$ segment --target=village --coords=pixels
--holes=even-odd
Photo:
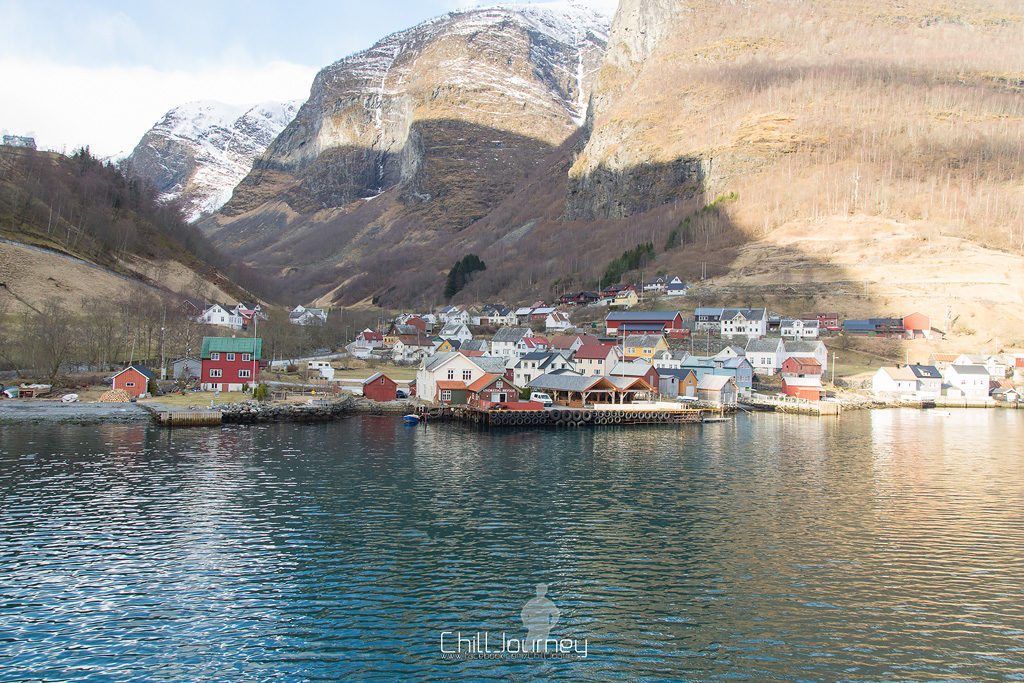
[[[863,319],[842,318],[837,312],[813,312],[787,318],[765,308],[686,306],[689,287],[678,278],[660,277],[638,284],[616,284],[597,291],[566,292],[554,302],[513,307],[502,304],[446,305],[431,311],[402,313],[353,333],[346,344],[302,357],[283,357],[268,351],[258,329],[268,318],[260,304],[208,304],[190,318],[205,331],[197,354],[169,360],[157,370],[132,360],[111,375],[98,401],[158,401],[192,409],[246,401],[308,401],[353,396],[372,404],[486,411],[526,411],[629,407],[643,409],[777,410],[822,415],[837,414],[841,409],[885,406],[1018,407],[1024,379],[1024,353],[978,354],[929,352],[944,336],[923,313]],[[288,325],[302,328],[326,326],[331,311],[299,304],[287,312]],[[871,343],[900,344],[905,362],[871,365],[871,356],[858,348]],[[34,399],[52,392],[49,384],[24,382],[3,387],[4,398]],[[53,397],[68,402],[79,400],[77,393]],[[853,367],[844,357],[858,357]]]

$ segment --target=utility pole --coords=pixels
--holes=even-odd
[[[832,363],[831,374],[832,378],[831,382],[834,388],[835,386],[835,375],[836,357],[836,353],[837,352],[833,351],[832,358]]]

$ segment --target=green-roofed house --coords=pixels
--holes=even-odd
[[[201,352],[201,388],[205,391],[241,391],[245,385],[254,386],[259,382],[260,361],[262,356],[262,339],[247,337],[238,338],[232,337],[204,337]]]

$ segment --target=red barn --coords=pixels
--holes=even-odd
[[[823,371],[821,364],[815,358],[793,357],[789,357],[783,363],[781,367],[781,374],[784,376],[820,376]]]
[[[256,338],[204,337],[201,351],[201,388],[205,391],[240,391],[246,386],[255,386],[259,381],[260,362],[262,349],[262,339]]]
[[[364,397],[374,401],[385,402],[393,401],[397,399],[397,383],[383,373],[377,372],[362,382]]]
[[[907,336],[911,338],[921,338],[930,336],[930,321],[928,317],[923,314],[915,312],[908,315],[903,318],[903,327]]]
[[[618,311],[609,313],[606,317],[606,335],[611,336],[617,336],[621,334],[665,334],[673,338],[682,338],[689,335],[689,330],[684,325],[682,314],[678,311]]]
[[[143,396],[148,393],[148,385],[149,381],[155,379],[154,373],[146,367],[136,364],[131,364],[112,377],[112,389],[122,389],[133,398],[138,398]]]
[[[783,394],[811,401],[820,401],[823,389],[821,383],[820,377],[783,377],[782,390]]]

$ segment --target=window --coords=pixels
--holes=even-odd
[[[452,368],[447,371],[447,379],[450,380],[454,380],[455,378],[455,372]]]
[[[380,378],[380,382],[382,385],[385,384],[385,379],[386,378],[382,377]]]
[[[210,372],[210,377],[213,378],[218,378],[222,377],[222,370],[218,369],[211,369]]]
[[[125,385],[127,387],[135,387],[135,383],[133,382],[126,382]]]
[[[243,353],[241,357],[241,361],[247,362],[252,360],[252,358],[250,353]]]
[[[451,401],[452,397],[452,393],[451,390],[442,390],[440,393],[440,401]]]
[[[243,369],[238,371],[238,377],[241,378],[250,378],[251,376],[251,370],[245,369]]]
[[[210,360],[215,361],[219,361],[220,359],[220,353],[218,352],[212,352],[210,355]]]
[[[227,353],[226,356],[226,360],[229,361],[235,361],[235,353]]]
[[[463,382],[464,381],[470,381],[472,378],[472,371],[470,370],[463,370],[462,375]]]

